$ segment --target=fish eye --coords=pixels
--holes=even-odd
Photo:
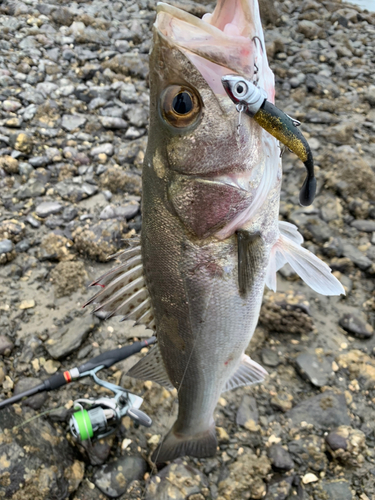
[[[247,93],[248,89],[248,88],[245,82],[241,81],[237,83],[236,83],[234,87],[234,92],[237,98],[238,97],[242,97]]]
[[[178,85],[170,85],[162,94],[160,103],[161,113],[166,122],[167,122],[174,127],[181,128],[190,126],[198,120],[203,106],[199,95],[196,91],[187,87]]]

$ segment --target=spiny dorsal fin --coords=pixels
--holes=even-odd
[[[315,291],[324,295],[336,295],[345,294],[345,290],[339,281],[332,275],[330,267],[312,253],[301,246],[303,238],[298,232],[296,227],[291,224],[284,222],[279,223],[280,234],[279,238],[272,249],[270,255],[270,259],[267,270],[266,279],[266,286],[276,292],[276,273],[284,264],[288,262],[295,272]]]
[[[241,362],[240,365],[234,374],[226,383],[224,387],[223,392],[225,392],[236,388],[242,386],[250,385],[258,383],[263,382],[268,373],[263,367],[246,355],[244,353],[241,358]]]
[[[141,251],[141,247],[138,239],[130,242],[128,248],[112,256],[118,260],[120,264],[104,274],[93,282],[90,286],[100,286],[101,288],[84,306],[91,304],[96,305],[94,313],[103,319],[118,315],[123,315],[123,320],[132,319],[139,324],[145,324],[147,328],[155,329],[152,306],[144,278],[143,271]]]
[[[248,295],[252,288],[258,276],[264,262],[264,243],[259,233],[252,234],[244,230],[239,230],[237,233],[238,247],[238,268],[239,290],[242,295]]]
[[[128,376],[143,380],[149,380],[157,383],[169,389],[173,389],[173,386],[170,381],[164,365],[158,344],[152,348],[148,354],[144,357],[135,365],[131,368],[127,374]]]

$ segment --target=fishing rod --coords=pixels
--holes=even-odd
[[[63,372],[58,372],[37,386],[0,402],[0,409],[4,408],[34,394],[57,389],[81,378],[91,376],[97,384],[108,389],[114,393],[113,398],[105,397],[94,399],[79,399],[73,402],[73,406],[76,412],[71,415],[69,424],[72,435],[78,440],[83,441],[93,438],[100,439],[114,432],[122,417],[127,415],[137,424],[148,427],[152,426],[152,420],[148,415],[139,409],[144,399],[119,386],[98,378],[97,373],[104,368],[108,368],[116,363],[129,357],[139,352],[144,348],[157,342],[155,335],[149,339],[106,352],[99,355],[79,366]]]

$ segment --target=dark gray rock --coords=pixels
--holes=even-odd
[[[356,316],[352,314],[345,314],[339,321],[340,326],[346,331],[351,334],[358,338],[369,338],[373,335],[374,331],[372,326],[368,323],[366,323]]]
[[[277,351],[268,348],[264,348],[261,352],[261,357],[262,361],[266,366],[275,367],[279,365],[280,363],[279,355],[278,355]]]
[[[145,500],[173,500],[185,500],[199,494],[202,489],[206,487],[208,483],[207,479],[199,470],[187,465],[182,460],[178,459],[160,471],[157,475],[152,477],[146,488]]]
[[[375,230],[375,220],[354,220],[350,225],[354,227],[360,231],[367,232],[374,232]]]
[[[294,468],[294,463],[288,451],[280,445],[276,444],[271,446],[268,450],[268,456],[270,460],[272,465],[276,470],[283,471],[288,471]]]
[[[271,483],[268,488],[266,496],[265,495],[264,500],[286,500],[291,492],[292,488],[292,485],[294,478],[293,476],[289,477],[286,477],[281,480]],[[294,497],[298,500],[301,498],[299,497]]]
[[[5,254],[10,252],[13,250],[14,246],[11,240],[7,239],[2,239],[4,240],[0,240],[0,254]]]
[[[349,242],[345,242],[343,246],[343,255],[348,258],[356,265],[362,270],[368,269],[372,264],[371,260],[366,257],[361,251]]]
[[[59,213],[64,208],[61,204],[57,202],[52,201],[50,202],[44,202],[40,204],[37,206],[35,211],[38,216],[42,218],[46,218],[50,215]]]
[[[353,496],[351,490],[349,482],[339,479],[330,481],[323,481],[319,486],[319,491],[314,496],[314,500],[319,500],[322,498],[321,493],[325,494],[325,500],[352,500]]]
[[[16,395],[33,388],[41,384],[42,380],[33,377],[29,377],[20,380],[15,386],[14,391],[14,395]],[[48,392],[41,392],[25,399],[23,402],[23,405],[28,406],[36,410],[40,409],[48,398]]]
[[[334,431],[332,431],[325,438],[326,442],[331,450],[335,451],[339,449],[341,449],[346,450],[348,446],[347,440],[342,436]]]
[[[322,437],[313,435],[288,442],[288,449],[295,463],[296,464],[305,468],[309,468],[317,472],[323,471],[326,469],[328,461],[325,451],[326,451],[325,441]]]
[[[0,335],[0,355],[9,356],[13,349],[14,345],[12,341],[5,335]]]
[[[55,189],[58,194],[65,200],[71,201],[76,203],[86,198],[93,196],[98,190],[97,186],[86,182],[82,182],[81,178],[78,178],[75,183],[68,180],[61,181],[55,185]]]
[[[99,322],[98,319],[90,314],[86,314],[85,316],[73,319],[74,320],[61,328],[52,335],[50,339],[46,341],[45,346],[50,356],[56,359],[61,359],[67,356],[80,347],[82,343]]]
[[[117,498],[126,492],[130,484],[135,480],[142,479],[147,469],[147,464],[144,459],[139,456],[127,456],[105,465],[96,471],[93,480],[95,485],[106,495],[110,498]]]
[[[41,225],[40,221],[36,220],[30,213],[26,218],[25,220],[35,229],[40,227]]]
[[[34,198],[43,195],[45,191],[45,187],[42,183],[35,179],[29,179],[26,184],[22,185],[18,190],[16,194],[16,197],[21,200],[29,198]]]
[[[245,426],[252,422],[255,424],[258,424],[259,414],[256,401],[254,397],[248,395],[244,395],[242,399],[241,403],[237,411],[236,417],[236,421],[237,425]]]
[[[329,362],[324,358],[320,359],[313,353],[306,352],[299,355],[296,360],[296,366],[297,370],[301,376],[311,382],[315,387],[321,387],[327,384],[329,376],[331,372],[331,367]]]
[[[72,205],[64,208],[62,215],[63,220],[67,222],[69,222],[76,218],[78,214],[78,212],[77,208]]]
[[[310,398],[300,403],[287,413],[287,417],[292,419],[293,423],[298,425],[302,422],[306,422],[314,425],[316,428],[328,430],[343,425],[350,425],[350,418],[348,414],[346,399],[344,394],[335,394],[332,392],[326,392]]]

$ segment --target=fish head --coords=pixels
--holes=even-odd
[[[279,169],[279,152],[276,140],[267,134],[254,120],[244,115],[239,115],[224,89],[220,79],[226,74],[239,74],[256,83],[266,91],[269,102],[274,100],[274,76],[268,65],[257,0],[219,0],[213,14],[207,14],[201,19],[179,9],[163,3],[158,4],[152,52],[150,58],[150,131],[148,149],[156,175],[167,184],[169,198],[174,209],[189,229],[199,236],[206,236],[217,233],[231,222],[229,232],[221,233],[222,238],[234,232],[249,214],[249,207],[259,208],[266,195],[275,183],[275,174]],[[272,159],[275,164],[273,169],[268,168]],[[208,215],[202,218],[202,211]]]

